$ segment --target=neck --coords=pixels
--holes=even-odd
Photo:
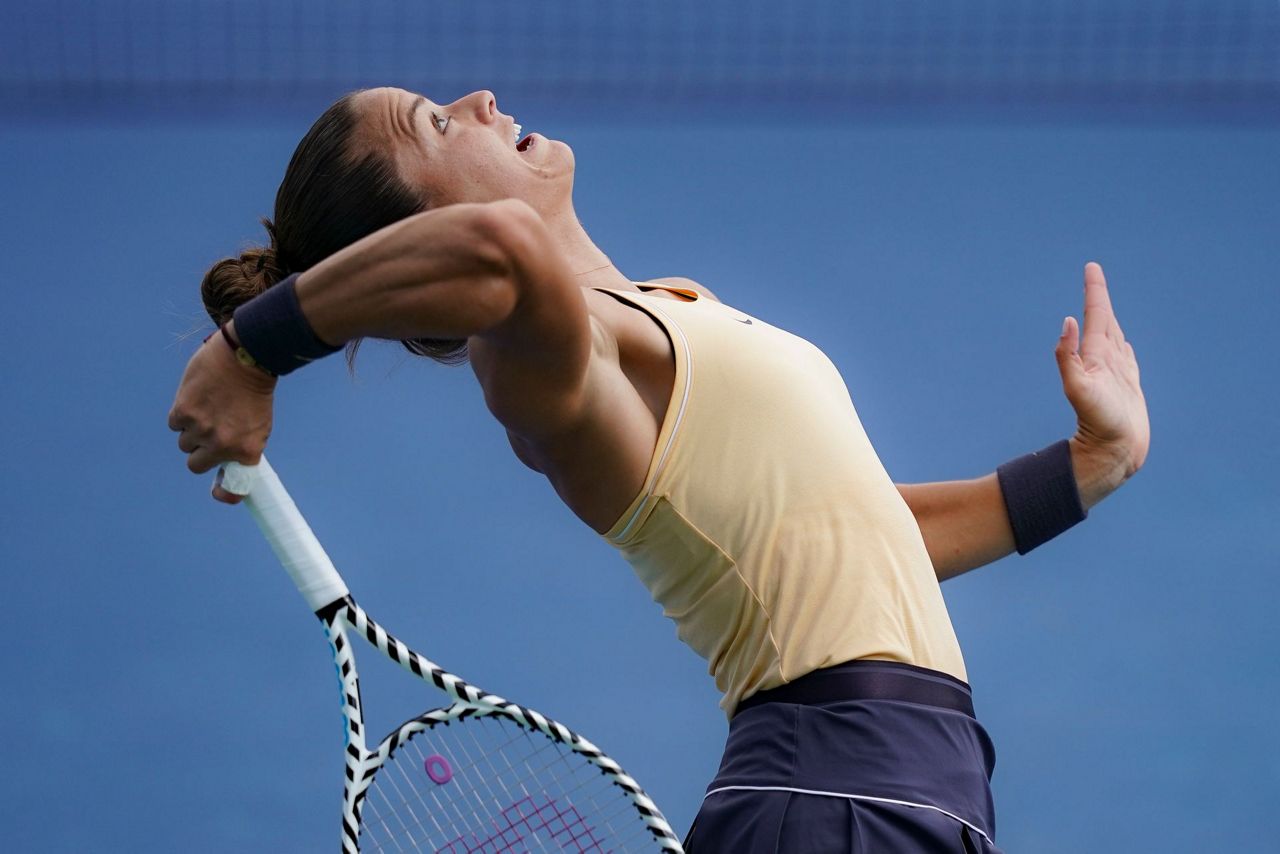
[[[550,215],[545,215],[543,219],[575,275],[575,282],[582,287],[604,287],[627,290],[635,290],[629,279],[614,266],[606,254],[594,243],[580,223],[573,208],[569,205]]]

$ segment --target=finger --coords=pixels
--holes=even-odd
[[[243,500],[243,496],[229,492],[221,487],[216,481],[212,488],[212,496],[219,501],[228,504],[238,504]]]
[[[180,434],[177,441],[179,449],[185,453],[190,454],[196,451],[200,446],[200,442],[192,430],[183,430]]]
[[[1101,266],[1095,262],[1088,262],[1084,269],[1084,301],[1085,305],[1083,338],[1086,349],[1099,344],[1103,338],[1114,340],[1123,340],[1115,317],[1105,276]]]
[[[1064,343],[1068,352],[1073,354],[1078,351],[1079,343],[1079,329],[1076,320],[1073,316],[1068,316],[1064,318],[1064,324],[1060,338],[1060,342]]]
[[[1084,370],[1081,358],[1077,351],[1079,339],[1079,331],[1074,317],[1069,316],[1064,319],[1063,329],[1055,349],[1055,354],[1065,385],[1073,382]]]
[[[179,432],[190,426],[191,421],[189,416],[179,412],[176,407],[170,410],[167,420],[168,426],[171,431]]]
[[[188,456],[187,465],[190,471],[195,474],[203,474],[213,469],[223,461],[210,447],[201,446]]]

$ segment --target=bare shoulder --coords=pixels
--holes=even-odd
[[[648,280],[649,283],[670,285],[676,287],[688,288],[696,291],[702,296],[717,302],[720,302],[717,296],[705,286],[691,279],[680,277],[665,277]]]

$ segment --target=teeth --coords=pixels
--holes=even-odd
[[[519,124],[514,124],[513,129],[515,137],[514,142],[518,143],[521,138],[521,134],[522,126]]]

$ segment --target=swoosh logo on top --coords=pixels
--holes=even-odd
[[[750,319],[733,318],[741,323],[750,325],[754,322]]]

